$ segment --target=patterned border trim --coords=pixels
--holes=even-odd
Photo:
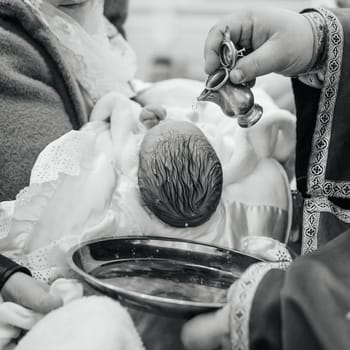
[[[312,199],[308,199],[304,201],[303,220],[303,225],[302,248],[302,255],[310,253],[316,250],[318,246],[317,241],[317,235],[319,228],[320,212],[316,210]]]
[[[343,51],[344,37],[342,26],[336,16],[331,12],[325,9],[318,9],[319,13],[324,17],[327,25],[329,44],[328,42],[327,68],[325,76],[325,82],[322,90],[315,130],[313,138],[313,145],[308,172],[308,194],[315,196],[349,197],[350,193],[350,182],[337,182],[325,180],[326,169],[328,157],[328,152],[331,136],[332,123],[341,71]]]
[[[256,291],[259,284],[267,272],[273,269],[287,269],[291,262],[281,261],[282,262],[266,263],[259,263],[255,264],[249,268],[247,270],[231,287],[228,294],[228,302],[230,305],[230,322],[229,326],[230,332],[230,339],[231,349],[236,350],[249,350],[249,325],[251,308]]]
[[[310,22],[312,29],[314,37],[314,46],[313,59],[310,65],[309,71],[307,71],[300,76],[309,75],[313,73],[317,73],[321,69],[325,68],[326,51],[327,37],[327,32],[326,23],[324,17],[319,12],[315,11],[306,11],[301,14]],[[319,87],[321,88],[323,84]]]
[[[306,199],[304,202],[304,212],[303,227],[302,250],[302,254],[307,254],[312,252],[316,250],[318,246],[317,238],[317,234],[319,229],[319,221],[321,212],[330,213],[336,216],[340,220],[346,223],[350,223],[350,210],[346,210],[339,207],[334,204],[326,198],[313,198],[311,199]]]

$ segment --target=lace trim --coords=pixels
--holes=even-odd
[[[10,230],[12,222],[12,218],[14,210],[14,201],[9,201],[7,202],[1,202],[0,205],[0,241],[4,238],[6,238]]]
[[[41,7],[42,15],[48,24],[49,30],[56,36],[60,43],[64,55],[67,61],[82,87],[94,102],[111,91],[118,91],[129,97],[134,96],[134,92],[130,86],[129,82],[135,75],[137,67],[136,64],[136,55],[130,46],[119,33],[115,30],[115,34],[109,41],[108,32],[111,28],[108,21],[103,15],[103,2],[94,10],[97,24],[96,34],[89,34],[76,22],[69,16],[58,9],[46,4]]]
[[[72,176],[79,176],[80,172],[80,167],[84,162],[84,155],[89,153],[87,150],[93,151],[93,147],[95,143],[94,138],[94,132],[89,133],[87,132],[83,134],[78,131],[71,131],[50,144],[46,147],[44,152],[41,152],[35,163],[31,173],[30,183],[33,184],[58,180],[59,174],[66,174]]]
[[[26,267],[31,271],[34,278],[42,282],[49,284],[62,277],[67,278],[72,278],[75,276],[66,263],[64,263],[66,259],[65,256],[66,252],[73,246],[78,243],[77,237],[67,237],[63,240],[51,242],[50,246],[35,250],[33,253],[25,255],[14,255],[10,257],[19,264]],[[61,261],[58,265],[57,261]]]
[[[266,236],[249,236],[241,238],[241,243],[240,250],[249,254],[251,254],[264,260],[271,262],[289,263],[292,262],[292,258],[289,252],[286,248],[285,244],[281,243],[281,242]]]
[[[89,96],[89,99],[95,102],[104,95],[112,91],[117,91],[122,93],[129,97],[133,97],[135,93],[129,81],[134,78],[137,68],[135,52],[122,36],[109,22],[103,15],[103,1],[99,0],[94,2],[94,8],[90,11],[95,11],[96,25],[95,34],[90,34],[77,22],[73,18],[54,6],[41,0],[22,0],[27,4],[36,12],[38,17],[59,42],[62,55],[65,59],[79,83],[84,92]],[[112,27],[114,31],[114,35],[110,35]]]
[[[83,171],[89,171],[91,165],[91,159],[95,153],[96,134],[92,126],[88,131],[71,131],[49,145],[40,155],[33,169],[30,186],[22,190],[17,196],[14,206],[14,211],[5,209],[3,202],[0,208],[0,231],[2,235],[0,242],[1,251],[20,264],[25,266],[31,270],[36,279],[49,283],[60,277],[70,277],[70,271],[66,264],[65,253],[73,245],[86,238],[114,234],[115,218],[106,206],[107,214],[97,220],[96,212],[92,212],[90,226],[84,226],[86,219],[65,237],[52,241],[41,248],[31,251],[29,248],[31,239],[35,237],[34,232],[40,233],[43,228],[37,225],[45,210],[59,188],[67,178],[78,176]],[[110,199],[106,198],[106,205]]]

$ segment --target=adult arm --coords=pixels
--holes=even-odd
[[[26,268],[20,265],[19,265],[13,261],[2,255],[0,255],[0,290],[3,288],[7,281],[13,274],[17,272],[21,272],[27,274],[27,275],[31,275],[30,271]]]
[[[297,258],[286,271],[265,263],[257,264],[248,269],[242,277],[230,288],[230,305],[213,314],[202,315],[188,322],[183,331],[184,344],[190,349],[201,349],[207,350],[214,349],[221,344],[230,344],[230,349],[255,350],[291,350],[297,348],[301,350],[316,350],[347,349],[350,341],[350,297],[348,291],[350,287],[350,272],[348,267],[350,263],[350,257],[348,253],[350,248],[350,231],[348,230],[313,254]]]
[[[263,348],[272,350],[276,349],[287,350],[295,348],[309,350],[347,349],[350,339],[350,324],[348,314],[350,310],[350,298],[348,292],[350,285],[350,273],[348,268],[350,260],[348,253],[350,246],[350,232],[347,231],[315,253],[297,259],[286,272],[272,270],[266,274],[257,288],[250,313],[248,345],[247,349],[253,350]]]
[[[312,254],[298,258],[286,271],[267,265],[254,265],[232,286],[230,302],[231,308],[229,317],[223,317],[222,326],[213,329],[221,329],[221,337],[230,336],[231,348],[250,349],[285,350],[296,349],[347,349],[349,342],[349,317],[350,303],[348,291],[350,286],[349,264],[350,232],[347,231]],[[314,47],[311,40],[311,45],[304,46],[305,52],[299,51],[303,46],[305,37],[295,41],[291,37],[283,43],[281,38],[285,39],[294,31],[286,25],[280,34],[275,32],[279,22],[272,19],[268,22],[268,15],[260,12],[260,19],[253,15],[253,11],[242,15],[233,26],[233,39],[245,46],[249,35],[249,24],[255,23],[252,43],[255,54],[249,55],[238,64],[236,71],[231,73],[231,80],[238,82],[237,78],[248,80],[258,75],[276,71],[288,75],[295,75],[306,72],[314,66],[313,56],[304,55]],[[349,108],[343,94],[347,95],[346,80],[348,83],[348,50],[344,50],[344,55],[336,60],[331,60],[330,54],[341,55],[349,40],[350,11],[335,12],[337,19],[329,12],[326,16],[331,23],[333,46],[328,46],[328,71],[340,73],[337,89],[316,89],[294,79],[294,87],[298,110],[298,119],[304,121],[304,127],[310,129],[308,134],[299,124],[299,132],[312,141],[312,132],[315,124],[305,122],[304,118],[315,119],[319,106],[320,97],[324,94],[337,93],[337,103],[345,100],[346,104],[338,104],[334,114],[348,116],[340,109]],[[214,28],[208,38],[206,50],[206,69],[209,74],[218,65],[216,48],[220,41],[225,23]],[[189,322],[192,328],[189,333],[189,327],[184,327],[184,339],[187,344],[197,344],[195,335],[197,328],[195,319]],[[283,51],[285,43],[291,45],[293,52]],[[217,313],[210,318],[206,316],[211,321],[218,318]],[[207,337],[217,338],[217,334],[211,335],[207,332]],[[271,29],[265,33],[265,24]],[[295,19],[294,15],[289,18],[291,23]],[[304,143],[300,141],[300,147],[305,147]],[[224,310],[217,312],[224,316]],[[259,37],[259,33],[267,34]],[[283,18],[282,12],[278,18]],[[335,30],[339,35],[333,35]],[[308,36],[310,32],[303,33]]]
[[[266,273],[258,285],[253,298],[249,315],[249,329],[246,346],[250,349],[279,349],[286,350],[293,349],[297,346],[301,349],[347,349],[349,342],[349,321],[347,315],[349,311],[349,299],[345,292],[349,288],[348,251],[350,247],[349,230],[313,254],[297,259],[286,272],[279,270],[272,270]],[[332,10],[332,12],[320,12],[327,30],[327,42],[325,46],[325,55],[318,55],[327,59],[324,68],[325,81],[321,85],[321,89],[308,84],[307,79],[293,79],[293,87],[296,101],[297,113],[297,160],[296,169],[299,189],[305,193],[306,189],[305,175],[308,164],[317,115],[326,105],[325,98],[331,91],[336,93],[336,99],[333,118],[339,122],[341,118],[347,118],[347,111],[349,107],[349,100],[345,97],[348,93],[349,56],[347,47],[350,35],[350,10]],[[344,122],[344,126],[349,123]]]
[[[21,305],[41,314],[45,314],[54,309],[62,305],[62,301],[59,297],[49,294],[48,291],[49,286],[47,286],[33,279],[28,269],[18,264],[4,256],[0,254],[0,291],[2,298],[6,301],[15,303]]]

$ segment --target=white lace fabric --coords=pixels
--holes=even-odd
[[[19,263],[29,268],[37,279],[50,283],[59,277],[69,277],[70,273],[66,262],[65,254],[73,245],[78,243],[82,240],[101,235],[111,235],[115,226],[114,222],[115,218],[114,214],[109,210],[110,202],[116,180],[116,175],[112,160],[108,157],[109,152],[104,143],[99,142],[99,137],[91,128],[83,132],[72,131],[50,144],[41,154],[33,169],[32,174],[31,184],[18,194],[13,210],[2,211],[2,217],[0,223],[0,231],[4,232],[0,241],[1,251]],[[109,132],[108,128],[103,130],[98,124],[99,135],[105,135]]]
[[[274,160],[267,159],[268,173],[281,180],[277,191],[275,181],[269,198],[256,198],[254,189],[249,193],[245,191],[245,200],[238,200],[239,197],[229,197],[233,193],[231,187],[225,187],[222,200],[216,212],[209,221],[199,227],[178,229],[165,224],[153,216],[141,203],[137,182],[138,152],[144,131],[141,127],[136,134],[130,134],[131,141],[121,145],[115,134],[123,133],[125,125],[129,125],[128,118],[122,118],[139,112],[140,108],[135,108],[135,103],[130,101],[130,111],[127,104],[117,103],[120,109],[112,113],[110,125],[98,118],[87,124],[81,131],[71,131],[46,147],[37,160],[32,171],[30,186],[19,193],[15,205],[5,205],[0,213],[1,251],[18,262],[28,267],[38,279],[49,283],[59,277],[70,277],[65,257],[66,252],[74,245],[87,239],[118,235],[155,235],[196,240],[206,243],[225,246],[231,248],[243,248],[241,238],[247,236],[270,235],[276,230],[287,234],[289,227],[288,209],[290,204],[287,196],[279,197],[282,191],[288,193],[288,182],[281,166]],[[238,148],[224,142],[220,154],[224,158],[224,153],[241,152],[247,147]],[[193,110],[177,108],[171,112],[169,107],[169,117],[186,117],[187,113],[193,114]],[[117,152],[122,154],[123,162],[123,170],[116,167]],[[264,187],[264,176],[257,176],[256,184]],[[203,118],[200,127],[214,114],[205,115],[203,111]],[[232,125],[236,125],[236,120],[227,119]],[[223,130],[217,128],[218,135]],[[241,190],[241,184],[237,183],[237,187]],[[101,108],[103,115],[106,108]]]
[[[38,15],[48,28],[59,41],[64,59],[79,82],[83,90],[94,103],[107,93],[114,91],[122,93],[130,98],[135,95],[131,82],[135,75],[137,69],[136,56],[132,48],[125,40],[115,27],[110,24],[103,14],[103,1],[97,0],[92,1],[92,6],[90,10],[90,15],[94,22],[94,28],[93,32],[88,32],[76,21],[70,16],[59,9],[46,2],[39,0],[24,0],[35,8]]]

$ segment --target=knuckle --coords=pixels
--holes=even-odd
[[[253,63],[252,66],[252,72],[253,72],[255,76],[261,71],[261,64],[259,60],[255,59],[252,63]]]

